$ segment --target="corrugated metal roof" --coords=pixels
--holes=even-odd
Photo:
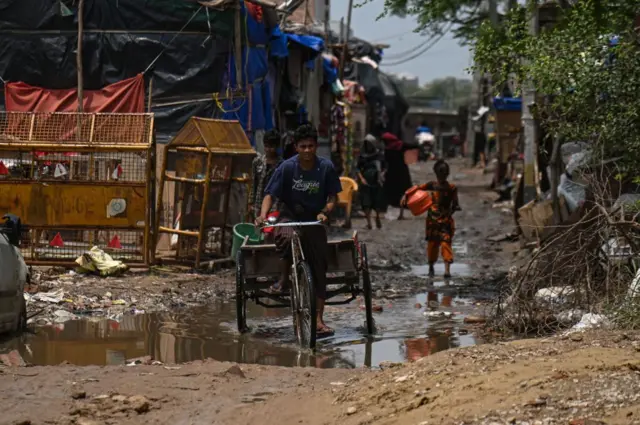
[[[180,146],[199,147],[203,147],[212,152],[234,154],[248,154],[255,155],[255,151],[252,147],[243,129],[238,121],[214,119],[210,119],[198,117],[191,117],[189,120],[168,145],[174,147]]]

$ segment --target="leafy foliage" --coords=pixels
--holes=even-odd
[[[410,100],[429,99],[437,99],[442,101],[445,108],[452,109],[456,109],[469,103],[472,91],[472,84],[471,80],[465,79],[461,79],[454,77],[446,77],[433,80],[427,83],[421,88],[413,93],[405,92],[405,94]]]
[[[613,0],[581,0],[569,7],[559,8],[556,22],[552,27],[544,28],[536,36],[529,33],[529,22],[534,9],[532,5],[513,7],[499,28],[483,23],[475,41],[475,63],[480,70],[491,74],[495,87],[502,87],[507,80],[514,80],[519,88],[532,83],[540,97],[536,103],[536,113],[544,126],[552,133],[571,141],[584,141],[592,144],[595,151],[607,158],[622,157],[620,165],[633,176],[640,176],[640,167],[636,164],[640,155],[640,116],[637,105],[640,92],[640,53],[634,21],[640,8],[640,0],[617,1]],[[546,12],[542,10],[539,15],[544,16]]]
[[[430,35],[440,34],[450,28],[454,36],[463,44],[467,44],[475,38],[482,22],[488,18],[488,12],[481,7],[482,0],[384,0],[385,10],[382,16],[389,15],[405,16],[410,15],[417,17],[418,26],[415,31]],[[507,0],[497,0],[498,6],[505,6],[513,1]],[[377,0],[362,0],[361,5]]]

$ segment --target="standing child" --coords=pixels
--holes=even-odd
[[[460,210],[458,199],[457,188],[447,180],[450,172],[449,165],[443,160],[437,160],[433,168],[437,180],[419,186],[420,190],[430,191],[434,202],[427,212],[426,225],[427,256],[429,267],[429,276],[433,277],[435,273],[434,267],[440,253],[445,264],[445,278],[451,278],[450,266],[453,261],[452,240],[455,233],[455,222],[452,214]]]

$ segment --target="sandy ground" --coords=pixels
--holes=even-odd
[[[178,366],[92,367],[79,368],[71,366],[0,369],[2,424],[52,423],[69,424],[252,424],[272,425],[291,424],[396,424],[400,425],[437,424],[571,424],[575,425],[620,424],[640,424],[640,334],[600,333],[595,332],[573,336],[485,345],[447,351],[404,365],[391,364],[379,371],[287,368],[202,362]]]

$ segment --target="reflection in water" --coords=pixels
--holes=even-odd
[[[252,329],[251,334],[239,335],[235,329],[235,304],[221,301],[207,306],[178,313],[160,313],[126,316],[119,322],[108,320],[93,321],[89,320],[73,321],[60,325],[38,328],[36,334],[0,343],[0,351],[18,349],[28,363],[44,365],[53,365],[67,362],[78,365],[122,365],[125,360],[148,355],[164,363],[180,363],[211,358],[215,360],[272,365],[329,368],[352,368],[364,365],[375,367],[384,361],[411,361],[449,348],[474,344],[475,340],[470,335],[457,335],[456,328],[461,324],[464,314],[439,317],[424,316],[423,312],[440,310],[453,312],[452,305],[458,305],[461,299],[435,292],[425,292],[389,301],[384,307],[384,313],[374,314],[378,331],[372,339],[365,336],[364,313],[356,303],[326,310],[326,317],[336,331],[334,336],[321,340],[316,354],[299,350],[295,342],[290,313],[286,310],[265,309],[251,303],[247,305],[248,324]],[[424,310],[415,308],[416,304],[424,305]]]

